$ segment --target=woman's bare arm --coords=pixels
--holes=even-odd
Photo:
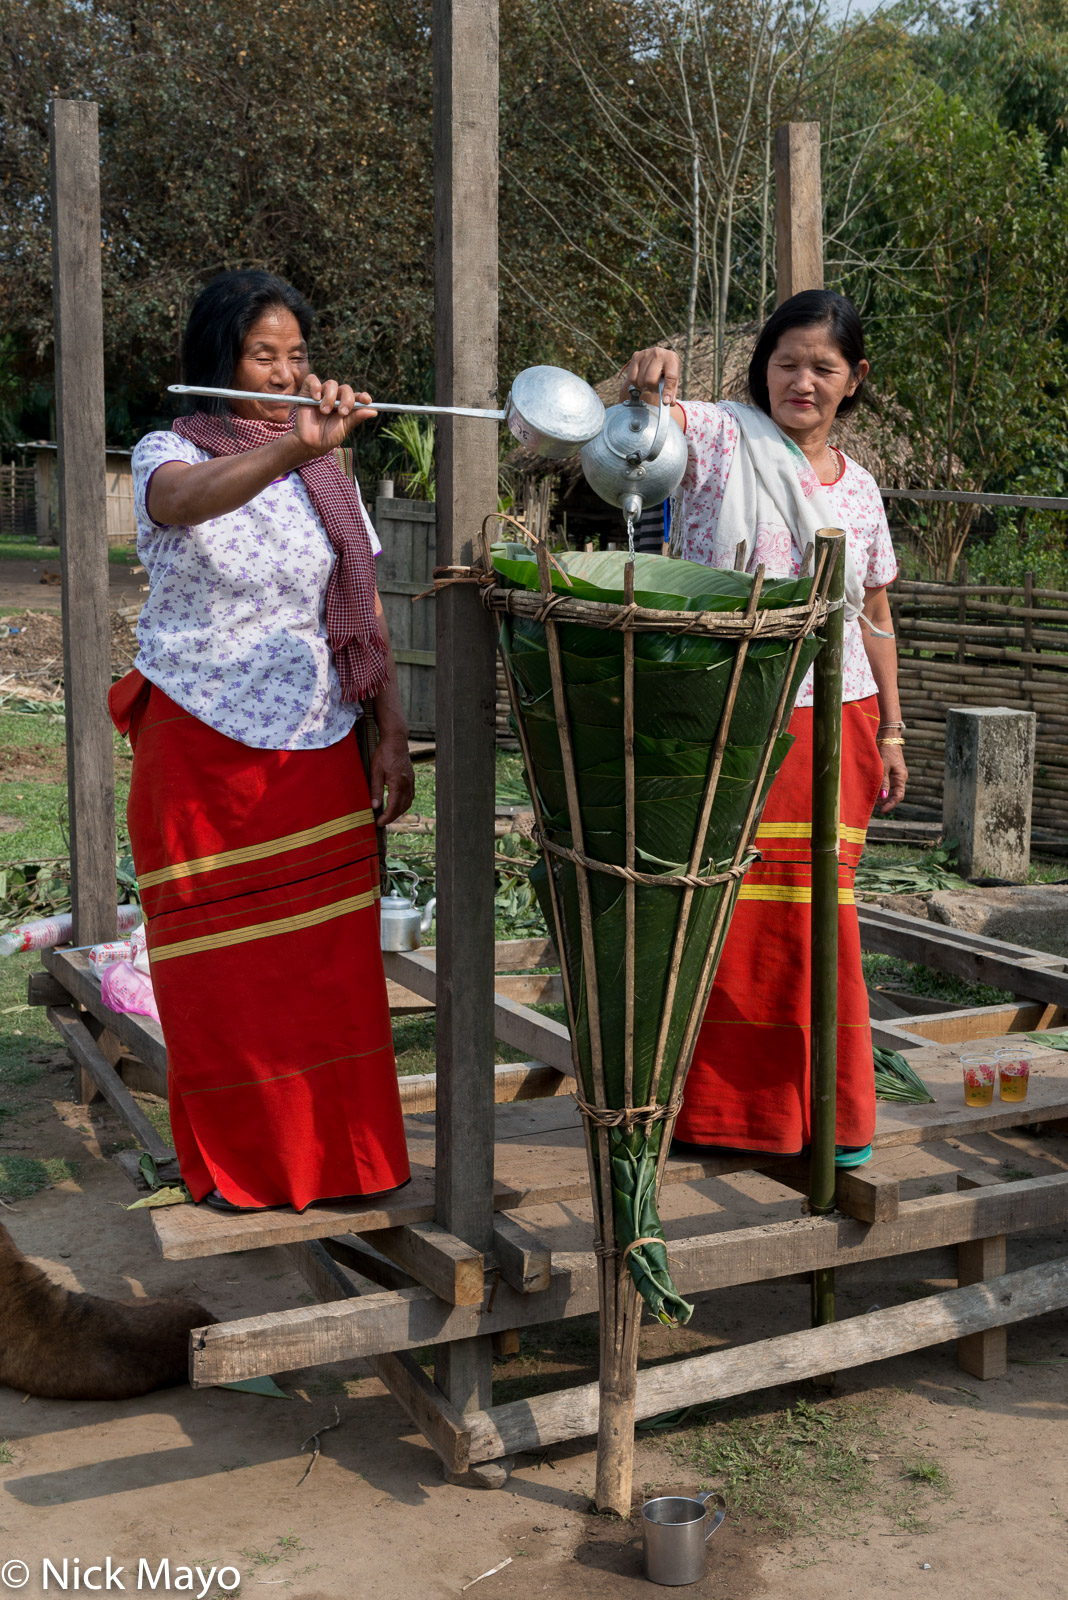
[[[869,664],[876,682],[881,725],[901,721],[897,674],[897,652],[894,638],[880,638],[861,622],[860,627]],[[890,812],[903,798],[908,777],[903,745],[883,745],[879,747],[884,769],[878,810],[884,814]],[[878,629],[885,633],[893,633],[893,622],[886,586],[866,589],[863,615]],[[899,729],[890,729],[886,737],[904,737]]]
[[[369,408],[370,396],[365,393],[355,394],[348,385],[339,386],[333,379],[323,383],[311,374],[303,382],[300,392],[321,399],[319,408],[297,407],[291,432],[250,451],[195,464],[177,461],[165,462],[155,470],[149,484],[147,503],[148,513],[158,524],[189,527],[240,509],[276,479],[339,446],[354,426],[377,413]]]
[[[402,706],[388,627],[379,595],[376,590],[376,619],[386,647],[388,663],[387,679],[374,697],[374,712],[379,738],[371,759],[371,797],[374,810],[379,811],[388,792],[388,801],[378,818],[378,826],[383,827],[410,809],[414,796],[414,773],[408,750],[408,727]]]

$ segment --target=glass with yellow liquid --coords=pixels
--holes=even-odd
[[[972,1107],[989,1106],[992,1102],[997,1070],[996,1064],[977,1057],[961,1057],[961,1063],[963,1075],[965,1105]]]
[[[1027,1099],[1029,1080],[1029,1056],[1003,1056],[999,1054],[998,1063],[1000,1099],[1006,1102],[1021,1102]]]

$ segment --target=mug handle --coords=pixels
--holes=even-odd
[[[722,1494],[717,1492],[710,1492],[703,1495],[699,1494],[696,1498],[707,1509],[710,1501],[715,1502],[718,1508],[715,1513],[705,1539],[706,1543],[722,1523],[726,1513],[726,1503]]]

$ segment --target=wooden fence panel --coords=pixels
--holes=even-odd
[[[411,736],[419,738],[434,737],[435,724],[434,654],[435,636],[435,612],[433,598],[413,603],[413,598],[432,586],[436,544],[434,505],[425,501],[379,497],[375,504],[375,526],[384,550],[378,562],[378,584],[397,662],[399,686]]]
[[[902,715],[908,726],[909,803],[941,815],[946,711],[951,706],[1002,706],[1034,712],[1038,718],[1032,823],[1035,829],[1068,837],[1068,592],[1002,585],[922,583],[902,580],[891,586],[890,595],[898,646]]]

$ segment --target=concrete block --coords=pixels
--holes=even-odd
[[[1055,955],[1068,956],[1068,885],[1037,885],[975,889],[962,892],[940,891],[929,896],[927,910],[930,921]]]
[[[1026,882],[1029,866],[1030,836],[1036,719],[1035,714],[1004,708],[954,707],[947,710],[943,815],[945,838],[958,840],[959,871],[966,877],[997,877],[1013,882]]]

